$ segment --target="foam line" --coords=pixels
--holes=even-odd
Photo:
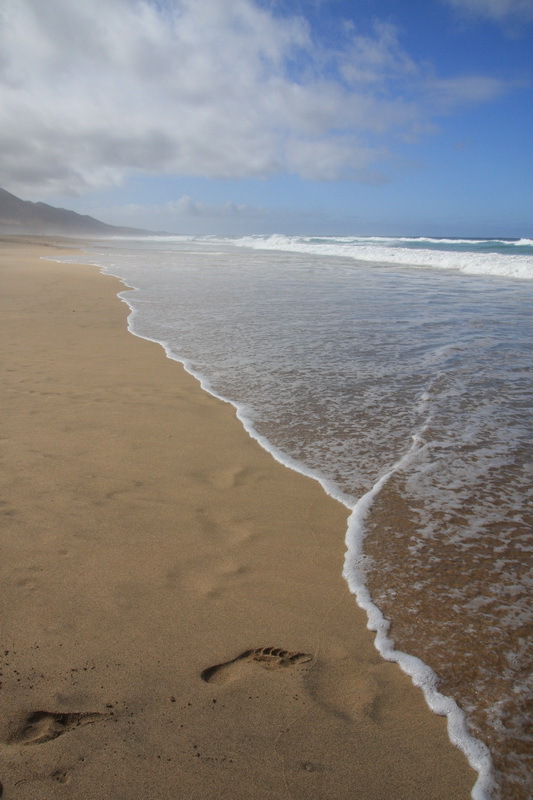
[[[394,648],[394,641],[388,635],[390,624],[373,602],[365,580],[365,567],[366,557],[363,550],[365,532],[364,524],[379,493],[393,476],[409,465],[423,445],[424,425],[419,434],[413,435],[411,447],[356,503],[349,518],[346,539],[346,550],[343,575],[358,604],[367,613],[368,629],[376,632],[375,647],[385,660],[397,663],[402,670],[411,677],[412,682],[422,690],[428,706],[436,713],[447,718],[447,727],[450,740],[464,753],[472,768],[479,774],[471,794],[473,800],[490,800],[494,787],[493,769],[491,755],[485,744],[473,737],[468,730],[465,715],[453,699],[440,693],[437,688],[437,677],[431,668],[419,659]]]
[[[533,280],[533,255],[492,252],[478,248],[482,240],[464,240],[460,242],[452,240],[406,239],[325,238],[312,238],[278,235],[266,236],[250,236],[232,241],[233,245],[253,249],[274,250],[321,256],[334,256],[358,261],[371,262],[377,266],[453,270],[470,275],[481,275],[512,279]],[[405,244],[415,242],[430,244],[448,244],[448,248],[406,247]],[[486,240],[487,247],[499,244],[514,248],[519,242],[505,242],[501,240]],[[521,247],[529,240],[520,240]],[[463,245],[459,250],[457,245]]]

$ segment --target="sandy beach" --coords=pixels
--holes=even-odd
[[[317,483],[281,466],[244,432],[232,407],[210,396],[160,346],[127,333],[128,308],[115,296],[123,285],[94,268],[42,260],[67,253],[68,241],[5,237],[0,241],[2,377],[1,412],[1,650],[0,777],[4,800],[157,800],[290,800],[467,800],[477,775],[447,738],[446,721],[432,713],[404,673],[377,655],[364,617],[342,578],[347,509],[327,496]]]

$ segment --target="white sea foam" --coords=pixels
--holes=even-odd
[[[454,270],[473,275],[484,275],[529,280],[533,279],[533,254],[519,255],[475,250],[476,245],[510,245],[514,246],[519,243],[502,240],[463,240],[418,238],[354,238],[347,237],[314,239],[281,235],[267,236],[250,236],[235,240],[234,245],[255,249],[276,250],[322,256],[337,256],[382,265]],[[454,247],[469,246],[471,250],[420,248],[395,245],[416,243]],[[520,245],[529,244],[531,240],[520,240]]]
[[[369,629],[376,632],[375,647],[386,660],[397,663],[404,672],[410,676],[414,684],[422,689],[427,703],[434,712],[447,718],[448,734],[452,742],[463,751],[473,769],[479,774],[471,794],[473,800],[487,800],[492,796],[495,785],[491,755],[487,747],[469,733],[465,715],[453,699],[440,693],[437,688],[437,675],[420,659],[396,649],[389,635],[390,624],[372,600],[366,581],[366,567],[367,559],[364,553],[365,522],[378,495],[394,474],[405,468],[414,458],[423,445],[423,427],[419,435],[413,435],[411,446],[392,468],[380,477],[371,489],[356,502],[349,517],[346,538],[346,551],[343,575],[356,599],[358,604],[367,614]],[[420,400],[424,405],[427,399],[424,393]]]

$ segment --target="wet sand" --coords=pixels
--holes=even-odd
[[[467,800],[476,777],[462,753],[448,742],[445,720],[432,714],[405,674],[378,656],[363,616],[341,577],[347,509],[326,496],[318,484],[279,465],[244,432],[231,406],[211,397],[158,345],[132,336],[126,330],[127,307],[115,297],[122,284],[92,268],[41,260],[69,242],[5,237],[0,241],[2,376],[1,610],[0,773],[4,800],[110,799],[269,800],[273,797],[303,800]]]

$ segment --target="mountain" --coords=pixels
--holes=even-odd
[[[0,233],[9,234],[42,234],[83,237],[90,236],[106,237],[111,236],[127,236],[154,235],[153,231],[109,225],[87,215],[81,215],[69,210],[54,207],[42,202],[35,203],[22,200],[14,195],[0,188]]]

